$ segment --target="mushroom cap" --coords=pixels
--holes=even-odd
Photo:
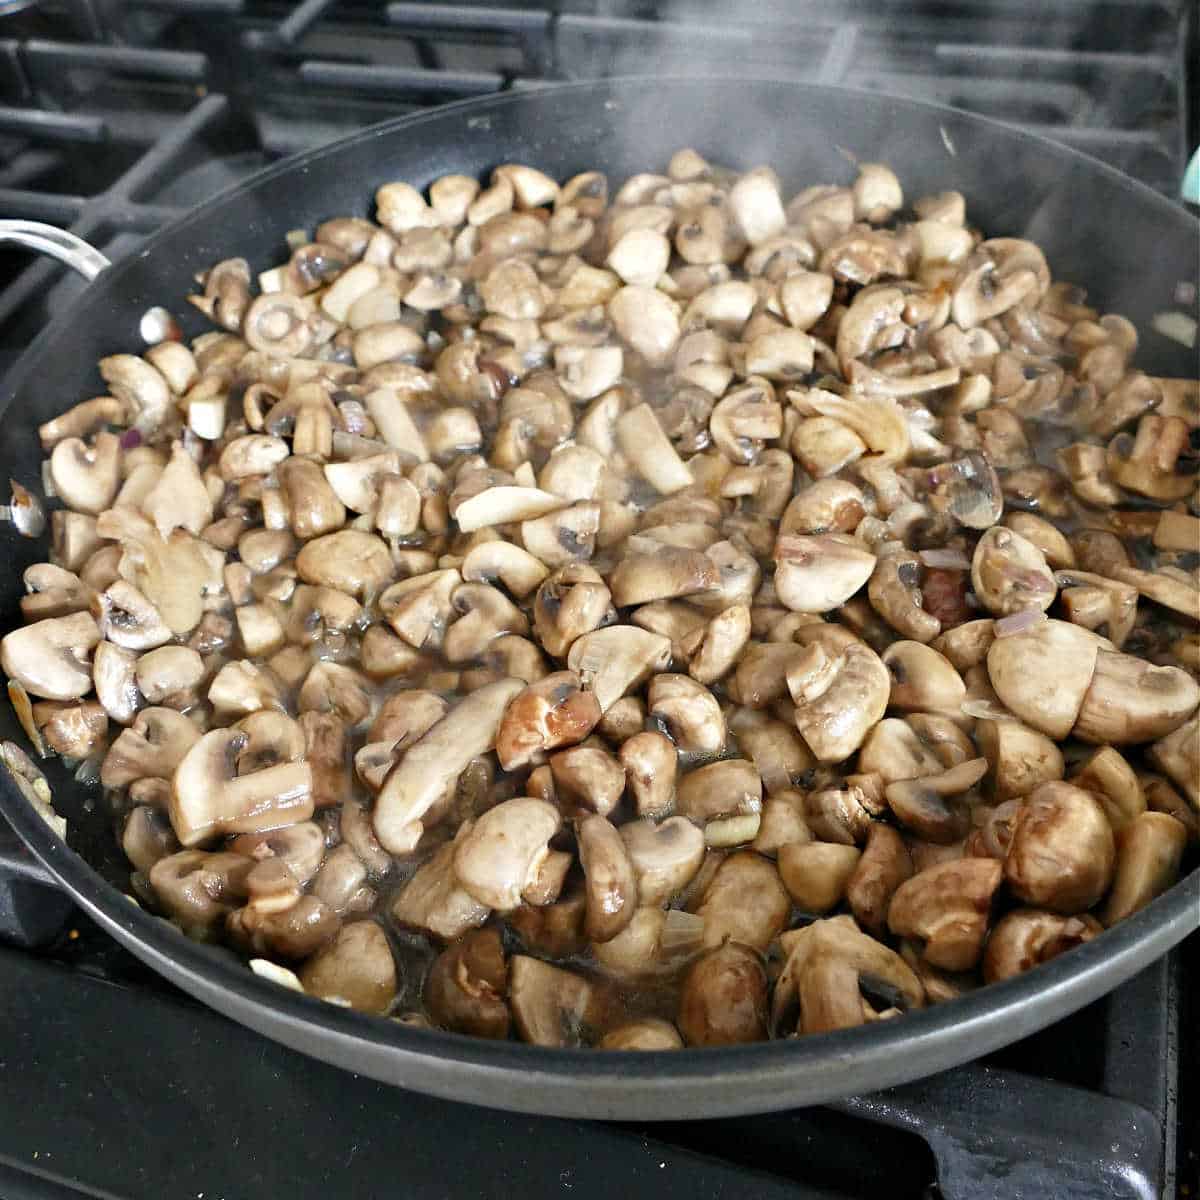
[[[585,930],[591,941],[601,943],[610,941],[629,925],[638,907],[637,876],[624,842],[615,826],[600,814],[589,814],[579,822],[576,829],[580,862],[584,872],[587,903]]]
[[[9,678],[18,682],[32,695],[51,700],[69,700],[81,697],[91,689],[92,679],[88,655],[101,639],[100,627],[89,612],[77,612],[66,616],[49,618],[10,632],[0,642],[0,665]]]
[[[1095,670],[1083,699],[1073,730],[1075,737],[1089,743],[1124,745],[1146,742],[1163,737],[1180,727],[1200,704],[1200,687],[1189,673],[1177,667],[1155,665],[1135,656],[1100,649],[1095,660]]]
[[[501,803],[484,813],[457,843],[454,858],[454,873],[461,886],[482,904],[499,911],[508,911],[520,906],[523,891],[532,884],[548,851],[548,843],[561,826],[561,818],[555,806],[531,797],[518,797]]]
[[[1115,846],[1111,827],[1098,800],[1091,793],[1063,782],[1054,781],[1041,784],[1019,808],[1004,865],[1004,873],[1012,892],[1026,903],[1065,913],[1079,913],[1093,907],[1112,883],[1115,860]]]
[[[1003,866],[995,859],[971,857],[932,865],[899,885],[892,898],[888,911],[888,928],[898,936],[924,940],[923,958],[933,966],[950,971],[967,971],[975,966],[983,949],[992,899],[1003,878]]]
[[[345,925],[333,940],[305,964],[298,972],[305,991],[323,999],[341,1002],[358,1011],[380,1015],[387,1011],[396,995],[397,977],[395,964],[386,934],[375,921],[365,920]]]
[[[308,583],[330,587],[360,597],[377,592],[393,575],[394,569],[386,543],[380,537],[355,529],[345,529],[312,539],[305,544],[296,558],[296,568],[301,579]]]
[[[1003,704],[1029,726],[1057,740],[1064,740],[1074,726],[1094,674],[1099,650],[1109,643],[1077,625],[1050,619],[1024,632],[996,639],[988,650],[987,666],[990,682]]]
[[[764,1039],[767,1035],[767,1004],[768,982],[761,958],[755,951],[735,943],[728,943],[709,952],[691,966],[682,982],[677,1023],[686,1043],[691,1046],[740,1044]]]
[[[1091,915],[1069,916],[1028,908],[1021,908],[1008,913],[997,922],[989,936],[983,959],[982,969],[985,982],[992,983],[1015,976],[1051,960],[1065,951],[1089,941],[1102,931],[1101,925]]]
[[[834,535],[789,535],[779,537],[775,551],[776,570],[775,587],[780,601],[792,611],[810,613],[828,612],[844,603],[869,580],[876,564],[876,557],[851,539]]]

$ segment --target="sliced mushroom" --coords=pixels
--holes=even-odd
[[[981,720],[976,723],[975,737],[987,762],[989,774],[988,784],[993,797],[1000,802],[1027,795],[1043,782],[1064,778],[1064,758],[1057,745],[1045,735],[1014,720]]]
[[[681,753],[716,754],[724,748],[726,737],[725,719],[716,700],[709,690],[687,676],[675,674],[658,674],[651,680],[647,695],[649,714],[664,724]]]
[[[620,800],[626,781],[624,766],[607,751],[597,746],[576,746],[551,756],[549,763],[558,797],[564,804],[607,816],[613,812]]]
[[[681,893],[699,871],[706,849],[703,834],[694,824],[682,817],[671,817],[656,825],[649,819],[630,821],[619,828],[636,879],[638,902],[644,906],[661,905]]]
[[[391,916],[400,925],[424,930],[436,937],[451,941],[484,923],[490,914],[490,909],[461,887],[453,868],[456,844],[448,843],[439,848],[432,858],[423,863],[398,893],[391,905]]]
[[[809,841],[789,843],[779,847],[777,858],[780,877],[796,905],[805,912],[823,914],[833,910],[843,899],[862,855],[856,846]]]
[[[903,825],[925,840],[939,844],[950,844],[966,836],[970,815],[964,806],[948,804],[947,798],[961,795],[976,785],[987,772],[989,764],[986,758],[978,758],[957,765],[934,776],[890,783],[885,792],[889,807]]]
[[[308,820],[313,812],[311,769],[306,762],[288,762],[240,776],[235,773],[236,757],[248,742],[246,733],[225,727],[202,735],[180,760],[173,777],[170,810],[171,823],[181,844],[189,848],[223,833],[247,833]]]
[[[613,1018],[613,1005],[601,987],[577,974],[523,955],[514,955],[509,964],[509,994],[514,1022],[522,1039],[535,1045],[555,1047],[575,1047],[599,1041]]]
[[[871,828],[866,844],[846,884],[846,899],[858,923],[878,938],[886,930],[891,901],[898,888],[913,876],[914,870],[912,858],[901,836],[892,827],[876,822]]]
[[[641,684],[650,674],[663,670],[670,661],[671,645],[667,638],[627,625],[615,625],[578,636],[571,645],[567,657],[568,668],[579,675],[583,682],[595,695],[603,714],[617,700]]]
[[[788,535],[780,537],[775,550],[776,571],[775,580],[776,593],[783,604],[795,612],[821,613],[828,612],[844,603],[869,580],[876,566],[876,558],[851,539],[834,535]]]
[[[896,953],[860,931],[851,916],[828,918],[786,934],[783,940],[787,958],[772,999],[771,1028],[780,1033],[794,1022],[797,1032],[808,1034],[858,1026],[881,1015],[868,996],[888,1010],[906,1011],[924,1006],[924,992],[918,978]]]
[[[531,685],[513,699],[506,710],[496,737],[496,752],[503,770],[511,770],[534,763],[545,752],[582,741],[600,720],[600,709],[594,693],[582,691],[579,677],[572,672],[556,672]]]
[[[48,618],[9,633],[0,642],[0,665],[11,680],[17,681],[32,695],[52,700],[71,700],[85,695],[92,687],[92,678],[87,657],[101,639],[100,627],[89,612],[77,612],[67,616]]]
[[[407,853],[414,849],[424,832],[423,818],[452,785],[469,761],[492,749],[506,706],[523,688],[520,680],[506,679],[482,687],[461,701],[409,749],[402,760],[388,777],[377,799],[374,820],[375,831],[382,845],[392,853]]]
[[[639,816],[660,818],[667,815],[674,807],[678,752],[674,743],[662,734],[654,731],[637,732],[624,741],[619,752],[620,763],[625,768],[625,780],[634,798]]]
[[[788,685],[795,703],[795,724],[806,744],[819,761],[829,763],[844,761],[858,749],[869,731],[883,716],[887,706],[891,680],[888,667],[864,643],[852,642],[831,658],[818,644],[808,648],[814,653],[788,673]]]
[[[521,903],[522,893],[532,886],[549,851],[548,843],[560,826],[561,819],[556,809],[544,801],[524,797],[505,801],[484,813],[458,841],[454,857],[454,872],[461,886],[482,904],[502,912],[514,909]]]
[[[972,563],[971,578],[976,595],[989,610],[1001,616],[1029,609],[1046,610],[1054,601],[1057,591],[1057,583],[1040,550],[1033,544],[1010,529],[993,526],[985,531],[977,544]]]

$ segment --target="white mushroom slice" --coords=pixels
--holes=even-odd
[[[143,359],[127,354],[118,354],[99,360],[99,370],[113,397],[122,402],[126,412],[134,414],[134,426],[142,433],[151,433],[161,425],[167,414],[171,403],[170,389],[166,380],[160,372]]]
[[[863,643],[851,642],[832,658],[816,643],[808,647],[808,653],[789,668],[787,682],[795,704],[795,724],[806,744],[820,762],[843,762],[860,746],[870,730],[885,715],[891,688],[891,677],[882,659]]]
[[[359,513],[374,513],[379,502],[379,487],[381,475],[399,475],[401,468],[400,455],[394,451],[361,457],[347,462],[326,463],[323,468],[325,477],[340,502],[353,511]]]
[[[489,583],[500,582],[514,596],[521,599],[537,589],[550,573],[541,561],[527,551],[509,542],[493,541],[480,543],[467,554],[460,567],[463,580]]]
[[[623,557],[608,579],[613,601],[619,608],[690,595],[715,588],[721,582],[717,565],[702,552],[669,545],[658,546],[645,552],[641,550],[643,538],[637,538],[638,547]]]
[[[144,654],[138,659],[135,669],[135,678],[139,689],[150,704],[158,704],[172,697],[185,697],[199,685],[204,676],[205,670],[201,657],[196,651],[184,646],[164,646]]]
[[[422,436],[411,416],[405,403],[394,391],[388,388],[376,388],[367,394],[365,400],[366,408],[380,435],[387,444],[409,456],[417,462],[429,461],[429,452]]]
[[[239,660],[224,664],[213,680],[208,690],[208,699],[218,712],[243,714],[281,705],[281,690],[277,679],[266,669],[246,660]]]
[[[870,579],[876,564],[876,557],[852,539],[837,535],[788,535],[779,538],[775,548],[776,571],[775,588],[780,601],[794,612],[823,613],[838,607],[851,597]]]
[[[144,701],[138,689],[135,678],[136,653],[104,640],[95,647],[92,666],[92,677],[97,699],[113,721],[120,725],[129,725]]]
[[[628,625],[615,625],[585,634],[574,641],[568,654],[568,665],[595,694],[603,713],[622,697],[637,687],[650,675],[665,669],[671,658],[671,644],[668,638]]]
[[[492,526],[534,519],[566,507],[568,502],[565,498],[534,487],[497,486],[488,488],[452,506],[451,512],[461,531],[465,533]]]
[[[388,777],[376,803],[374,827],[381,844],[392,853],[409,853],[415,848],[424,831],[423,818],[454,783],[470,761],[492,749],[506,706],[525,687],[521,680],[505,679],[480,688],[462,700],[407,751],[403,759]]]
[[[876,398],[857,395],[846,398],[815,388],[803,393],[789,392],[788,399],[803,412],[811,412],[834,419],[859,436],[871,452],[870,463],[882,465],[900,462],[908,455],[911,445],[910,431],[903,412],[895,401],[889,398]]]
[[[155,484],[141,502],[142,511],[149,517],[163,538],[167,538],[175,528],[182,528],[197,536],[213,521],[215,507],[195,461],[179,441],[172,444],[170,461],[158,476]]]
[[[0,665],[11,680],[17,681],[32,695],[52,700],[71,700],[87,694],[93,685],[88,655],[101,639],[101,631],[95,619],[86,611],[49,619],[25,626],[6,635],[0,643]]]
[[[617,421],[617,434],[621,449],[634,467],[660,494],[669,495],[691,485],[693,481],[692,473],[682,461],[664,432],[654,412],[648,404],[643,403],[621,415]]]
[[[304,761],[282,763],[244,776],[234,775],[236,756],[249,739],[247,734],[235,728],[215,729],[201,736],[179,763],[172,780],[169,818],[182,846],[195,846],[219,834],[253,832],[308,820],[313,814],[311,769]]]
[[[852,189],[856,217],[874,224],[880,224],[889,220],[903,205],[903,195],[900,183],[893,171],[882,163],[865,163],[859,165],[859,172]]]
[[[218,470],[225,479],[235,481],[252,476],[269,474],[290,454],[289,448],[284,439],[263,434],[252,434],[234,439],[225,446],[218,461]]]
[[[1057,593],[1056,580],[1042,553],[1034,544],[1009,528],[993,526],[985,531],[977,544],[972,561],[971,576],[973,588],[978,598],[994,615],[1003,616],[1031,609],[1044,612],[1053,602]]]

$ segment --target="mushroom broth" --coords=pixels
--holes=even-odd
[[[37,750],[91,763],[112,802],[137,897],[195,937],[226,939],[278,982],[360,1010],[487,1037],[612,1048],[677,1048],[819,1032],[897,1015],[1026,970],[1096,935],[1170,886],[1200,829],[1196,447],[1200,385],[1136,370],[1137,330],[1053,278],[1036,244],[975,231],[955,191],[906,201],[891,169],[864,163],[852,187],[812,186],[786,201],[771,169],[734,174],[685,149],[666,168],[619,185],[592,171],[559,184],[528,165],[377,191],[375,220],[340,217],[292,237],[287,260],[255,276],[241,258],[215,264],[190,299],[216,330],[100,362],[107,389],[40,428],[54,495],[52,559],[25,572],[24,625],[0,646],[14,704]],[[11,746],[6,755],[41,799],[37,769]]]

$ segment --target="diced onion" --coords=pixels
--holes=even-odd
[[[1037,626],[1046,622],[1047,618],[1044,611],[1033,608],[1028,608],[998,619],[994,623],[994,634],[997,639],[1027,632]]]
[[[249,967],[256,974],[289,989],[303,994],[305,990],[296,974],[290,970],[268,960],[258,958],[249,960]]]

